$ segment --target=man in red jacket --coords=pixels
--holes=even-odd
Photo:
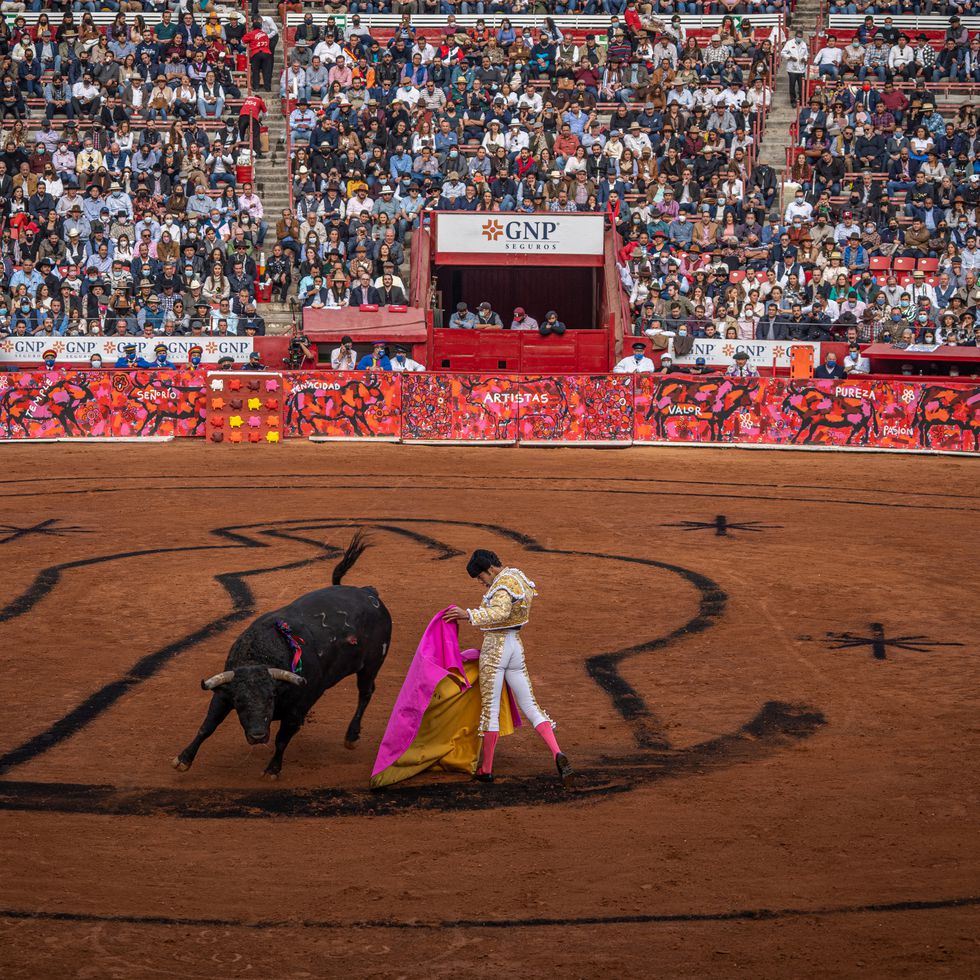
[[[245,98],[240,112],[239,123],[240,140],[247,142],[250,127],[252,134],[252,145],[257,157],[264,156],[260,151],[260,119],[267,111],[267,107],[262,98],[256,94],[251,94]]]
[[[251,82],[253,90],[258,90],[260,74],[263,82],[262,91],[271,92],[273,65],[273,57],[271,49],[271,41],[268,35],[262,28],[261,19],[255,19],[253,23],[253,29],[245,34],[242,39],[243,43],[248,47],[251,69]]]

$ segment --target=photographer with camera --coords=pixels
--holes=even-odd
[[[358,358],[351,336],[343,336],[340,346],[332,350],[331,355],[331,368],[336,371],[353,371],[356,367]]]
[[[290,370],[297,370],[307,367],[317,367],[317,354],[306,336],[301,332],[290,340],[284,363]]]

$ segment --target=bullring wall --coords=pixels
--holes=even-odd
[[[865,379],[838,381],[758,379],[741,382],[721,376],[579,375],[548,376],[285,372],[283,433],[288,437],[425,442],[610,445],[667,443],[877,449],[977,453],[980,436],[980,385]],[[30,370],[0,374],[0,440],[83,438],[204,437],[207,371]]]

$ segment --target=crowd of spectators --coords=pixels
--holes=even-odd
[[[843,53],[829,37],[812,60],[821,78],[799,116],[798,149],[784,185],[784,207],[776,209],[748,188],[741,201],[720,201],[691,215],[659,215],[629,236],[619,258],[637,332],[664,348],[687,338],[845,341],[862,345],[882,341],[904,348],[931,348],[940,343],[975,347],[980,264],[977,234],[980,179],[974,160],[978,146],[976,110],[968,103],[943,105],[938,90],[944,76],[922,51],[926,38],[908,42],[884,19],[879,29],[870,16]],[[905,69],[886,57],[882,76],[868,79],[866,51],[883,45],[893,54],[901,50]],[[962,52],[980,48],[953,17],[940,47]],[[797,36],[783,48],[788,72],[798,74]],[[748,184],[767,182],[756,166]],[[810,58],[801,54],[804,70]]]
[[[407,12],[389,38],[373,36],[353,9],[344,28],[304,15],[279,84],[288,117],[294,206],[270,218],[240,169],[251,164],[265,102],[247,92],[246,68],[264,86],[281,29],[267,17],[249,27],[238,13],[219,17],[208,0],[201,10],[164,9],[158,24],[124,11],[102,30],[86,9],[30,24],[20,15],[0,25],[0,121],[4,122],[0,168],[2,286],[0,331],[16,334],[253,334],[265,331],[255,303],[259,264],[278,301],[295,295],[305,307],[402,306],[411,300],[405,277],[412,231],[434,210],[601,213],[624,239],[618,265],[637,336],[707,337],[975,344],[980,176],[974,165],[977,118],[972,105],[942,105],[936,85],[980,79],[980,46],[954,15],[939,46],[869,15],[846,46],[828,37],[813,57],[799,49],[801,32],[779,49],[793,75],[812,68],[821,81],[799,117],[799,150],[787,175],[783,208],[776,171],[755,161],[755,140],[769,105],[777,52],[769,29],[754,30],[750,16],[726,16],[712,34],[689,33],[672,9],[626,0],[601,32],[564,31],[549,15],[540,28],[514,28],[506,18],[463,28],[443,4],[444,27],[419,30]],[[448,325],[565,331],[554,310],[537,320],[518,309],[507,325],[484,303],[473,313],[461,302]]]
[[[267,227],[263,205],[249,176],[253,160],[254,124],[266,110],[261,97],[249,94],[245,72],[249,34],[243,17],[233,10],[219,16],[212,3],[194,4],[194,12],[165,8],[152,25],[143,18],[162,4],[126,2],[107,27],[95,24],[91,9],[118,9],[118,4],[82,4],[85,10],[43,11],[29,23],[22,15],[0,20],[0,210],[0,333],[18,335],[157,335],[263,334],[265,324],[256,307],[256,284]]]
[[[275,279],[277,293],[285,295],[295,280],[302,305],[336,308],[349,304],[348,285],[366,275],[375,289],[405,286],[398,280],[411,232],[434,210],[603,213],[608,223],[630,238],[662,218],[714,209],[771,206],[778,190],[774,171],[751,169],[758,121],[770,104],[774,53],[769,29],[754,30],[749,18],[726,17],[712,36],[689,35],[677,14],[659,16],[629,0],[601,32],[564,32],[550,16],[541,28],[514,28],[505,17],[492,28],[481,19],[464,29],[448,10],[444,27],[420,30],[406,13],[390,38],[374,37],[353,14],[342,32],[331,18],[320,25],[307,13],[299,27],[279,86],[288,106],[295,208],[284,211],[276,229],[282,264]]]
[[[454,313],[450,316],[447,326],[452,329],[482,330],[487,329],[503,329],[517,331],[535,331],[542,337],[564,335],[567,329],[566,324],[558,318],[557,312],[553,310],[547,311],[540,321],[529,315],[523,307],[516,307],[511,318],[505,324],[499,314],[494,311],[490,302],[482,301],[474,314],[465,302],[459,302]]]
[[[980,82],[980,41],[963,26],[958,16],[950,17],[941,42],[936,46],[923,31],[905,31],[895,26],[891,16],[885,16],[879,23],[869,14],[847,44],[842,44],[835,34],[830,34],[812,59],[819,77],[834,80],[850,77],[859,81],[898,82],[922,79],[927,82]],[[932,7],[928,1],[923,7]]]

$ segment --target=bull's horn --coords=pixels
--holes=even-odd
[[[305,686],[306,680],[302,677],[285,669],[269,667],[268,670],[269,675],[275,679],[287,682],[297,686]]]
[[[234,679],[235,673],[232,669],[232,671],[224,671],[209,678],[201,681],[201,686],[203,690],[210,690],[230,682]]]

